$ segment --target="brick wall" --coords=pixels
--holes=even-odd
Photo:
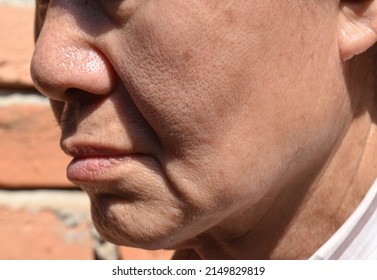
[[[29,73],[29,66],[33,45],[33,4],[35,0],[0,0],[0,144],[0,259],[169,259],[173,253],[169,251],[149,251],[125,247],[118,247],[103,240],[99,237],[91,222],[88,198],[80,189],[68,182],[65,176],[65,168],[70,159],[59,150],[59,129],[50,110],[48,100],[38,93],[32,85]]]

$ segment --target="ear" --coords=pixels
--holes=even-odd
[[[339,9],[340,17],[339,50],[341,59],[345,61],[356,55],[363,53],[377,42],[377,0],[341,0],[340,3],[340,11]]]

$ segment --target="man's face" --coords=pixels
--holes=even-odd
[[[226,231],[241,230],[240,217],[251,227],[271,208],[275,198],[305,178],[305,174],[325,159],[349,120],[349,102],[337,80],[341,72],[337,43],[337,1],[286,1],[214,0],[186,1],[160,0],[94,1],[52,0],[37,43],[32,63],[32,75],[38,89],[51,98],[54,111],[62,127],[62,148],[76,158],[67,169],[68,178],[83,188],[91,197],[93,218],[101,234],[113,242],[148,248],[175,247],[215,226]]]

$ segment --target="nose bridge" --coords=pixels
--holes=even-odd
[[[82,92],[86,92],[99,95],[109,94],[113,88],[114,78],[114,74],[110,63],[104,54],[97,45],[98,41],[94,36],[86,33],[81,28],[76,19],[78,11],[75,11],[75,15],[70,14],[71,9],[67,9],[54,5],[49,9],[42,29],[37,40],[31,64],[31,74],[36,87],[44,94],[53,99],[64,101],[73,96],[66,93],[71,89],[78,89]]]

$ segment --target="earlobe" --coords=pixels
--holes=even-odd
[[[354,1],[345,0],[340,2],[339,33],[339,48],[340,56],[343,61],[349,60],[354,56],[363,53],[377,42],[377,1],[371,0],[352,0]]]

